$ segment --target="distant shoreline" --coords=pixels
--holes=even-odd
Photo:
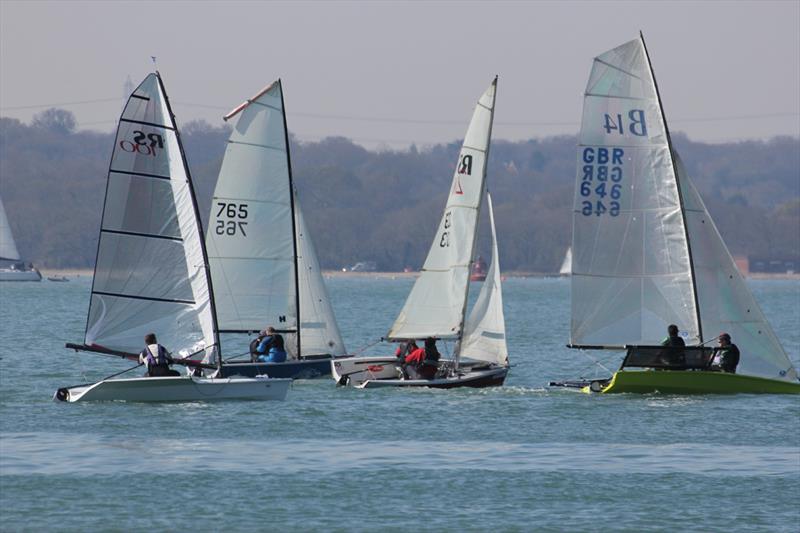
[[[365,279],[383,279],[416,278],[420,272],[345,272],[338,270],[323,270],[324,278]],[[44,277],[65,276],[69,278],[89,277],[93,276],[93,269],[61,269],[41,268],[41,272]],[[800,273],[751,273],[745,278],[757,280],[800,280]],[[562,277],[557,273],[551,273],[520,271],[510,271],[502,274],[504,278],[553,278]]]

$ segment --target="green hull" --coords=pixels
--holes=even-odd
[[[717,372],[693,371],[677,371],[661,370],[659,371],[618,371],[599,392],[606,393],[648,393],[659,392],[665,394],[724,394],[747,393],[780,394],[800,394],[800,383],[796,383],[750,376]],[[591,392],[590,387],[585,387],[583,392]]]

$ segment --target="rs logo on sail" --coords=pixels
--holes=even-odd
[[[124,152],[137,153],[143,155],[149,155],[155,157],[157,154],[157,149],[163,149],[163,139],[161,135],[157,133],[150,133],[146,134],[140,130],[133,130],[134,136],[132,141],[124,139],[119,142],[120,147]]]

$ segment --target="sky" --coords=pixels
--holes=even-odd
[[[497,73],[499,80],[493,139],[518,140],[577,133],[592,58],[644,33],[670,128],[701,142],[723,142],[786,135],[800,136],[800,1],[672,2],[237,2],[101,2],[0,0],[0,115],[27,121],[49,106],[72,110],[81,129],[112,131],[121,109],[126,78],[136,84],[153,70],[154,55],[180,125],[201,118],[218,127],[224,114],[277,78],[283,79],[289,129],[302,140],[313,141],[329,136],[345,136],[371,149],[422,146],[461,139],[476,101]]]

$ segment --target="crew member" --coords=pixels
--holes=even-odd
[[[438,369],[438,362],[440,358],[440,354],[436,346],[436,342],[435,338],[430,337],[425,340],[425,348],[418,348],[405,357],[405,368],[410,379],[425,379],[430,380],[434,378]]]
[[[256,348],[257,360],[261,362],[284,362],[287,358],[287,354],[285,350],[284,341],[283,337],[271,326],[261,332],[263,337]]]
[[[155,333],[148,333],[144,339],[146,344],[145,349],[140,352],[139,357],[140,364],[145,364],[147,371],[146,376],[151,377],[178,376],[181,374],[168,366],[174,362],[170,354],[164,346],[158,344]]]
[[[731,336],[727,333],[721,333],[718,339],[719,346],[715,350],[715,355],[711,365],[711,370],[721,371],[728,373],[735,373],[740,359],[740,352],[737,346],[731,342]]]

